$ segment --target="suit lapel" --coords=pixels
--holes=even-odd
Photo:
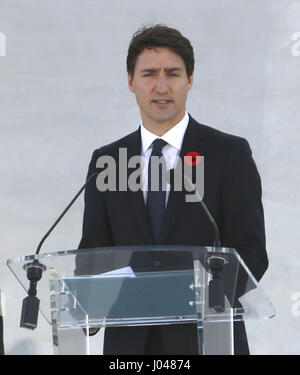
[[[184,206],[185,202],[185,194],[187,193],[184,188],[184,184],[182,181],[182,191],[174,191],[174,189],[171,189],[168,201],[164,218],[160,240],[161,244],[165,243],[180,212]],[[186,132],[184,136],[182,147],[180,152],[180,156],[182,163],[182,167],[183,169],[184,157],[187,153],[192,151],[196,151],[201,154],[200,150],[201,146],[201,139],[199,136],[195,137],[195,128],[198,126],[195,120],[189,115],[190,118]]]
[[[145,243],[149,245],[153,245],[154,239],[151,225],[144,199],[143,191],[141,190],[134,192],[128,189],[128,196],[129,212],[133,213],[136,219],[137,227],[144,233]],[[128,161],[131,157],[136,156],[141,154],[141,140],[140,127],[132,136],[128,145],[127,153]],[[132,173],[134,169],[128,169],[128,176]]]

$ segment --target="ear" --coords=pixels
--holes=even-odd
[[[128,73],[128,86],[130,90],[130,91],[134,93],[135,92],[133,82],[133,76],[130,76],[132,75]]]
[[[189,86],[188,90],[190,90],[192,88],[194,79],[194,73],[188,77],[188,86]]]

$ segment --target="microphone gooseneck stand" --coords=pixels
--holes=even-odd
[[[215,313],[221,313],[225,311],[225,296],[222,279],[222,273],[223,269],[227,262],[224,257],[216,254],[211,256],[207,259],[207,264],[211,277],[209,284],[209,309]],[[209,210],[203,201],[203,200],[192,181],[188,176],[184,175],[184,179],[188,182],[189,186],[194,190],[192,192],[195,194],[202,208],[206,214],[209,220],[212,225],[214,232],[214,243],[213,248],[222,247],[219,238],[219,232],[218,227],[216,223]]]
[[[23,267],[26,272],[29,283],[28,296],[23,299],[21,317],[20,323],[20,327],[34,330],[37,326],[39,306],[40,301],[37,296],[37,283],[42,277],[43,272],[47,269],[45,265],[41,264],[36,258],[33,262],[25,264]],[[92,179],[94,176],[98,175],[98,171],[89,176],[85,183],[65,209],[42,239],[39,244],[36,251],[35,255],[38,255],[42,246],[44,242],[60,221]]]

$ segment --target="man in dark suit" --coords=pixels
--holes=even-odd
[[[118,161],[119,149],[126,148],[128,158],[137,155],[143,155],[146,161],[143,177],[144,181],[143,187],[149,183],[150,158],[155,153],[167,159],[172,169],[178,155],[182,158],[192,151],[205,156],[204,183],[204,201],[219,228],[221,245],[236,249],[257,280],[261,278],[268,266],[265,244],[264,216],[261,200],[261,181],[247,141],[243,138],[227,134],[205,125],[199,124],[186,110],[187,93],[192,88],[194,63],[193,49],[189,41],[176,30],[160,25],[152,27],[141,29],[134,35],[128,51],[127,64],[129,89],[135,94],[140,110],[142,122],[139,129],[119,140],[95,151],[89,166],[88,176],[100,170],[95,165],[101,156],[110,156]],[[137,191],[100,191],[94,182],[86,187],[83,233],[79,248],[137,245],[163,245],[212,246],[214,241],[214,234],[210,223],[199,203],[186,203],[186,191],[176,191],[172,188],[164,193],[152,194],[151,190],[144,189]],[[197,354],[197,332],[195,324],[147,327],[119,327],[106,329],[104,354]],[[242,322],[235,324],[235,354],[249,354],[249,350],[244,326]],[[84,265],[77,259],[77,273],[84,272]]]

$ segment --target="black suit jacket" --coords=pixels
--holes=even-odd
[[[231,247],[236,249],[257,280],[261,278],[267,268],[268,264],[265,242],[264,216],[261,200],[261,181],[247,141],[243,138],[227,134],[205,125],[200,124],[189,115],[189,122],[184,138],[180,155],[182,157],[193,150],[205,156],[204,185],[204,201],[219,227],[221,245],[225,247]],[[113,246],[142,245],[154,245],[154,240],[142,191],[134,192],[130,191],[104,192],[99,192],[95,183],[90,183],[86,189],[85,196],[85,206],[82,238],[78,248],[87,248]],[[185,198],[186,191],[171,191],[168,200],[159,244],[166,245],[179,245],[212,246],[214,238],[212,226],[199,203],[186,203]],[[94,151],[89,167],[88,176],[97,171],[96,164],[97,159],[103,155],[109,155],[118,160],[119,148],[127,148],[128,158],[141,153],[141,141],[140,128],[138,130],[115,142]],[[235,352],[247,354],[248,350],[246,336],[242,324],[236,324]],[[78,257],[77,262],[77,273],[84,273],[84,266]],[[117,340],[117,333],[112,341]]]

